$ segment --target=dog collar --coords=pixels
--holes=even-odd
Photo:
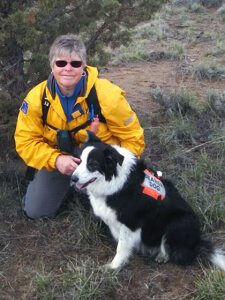
[[[153,174],[153,173],[146,169],[144,170],[145,176],[143,183],[141,185],[143,188],[142,193],[143,193],[152,197],[153,199],[163,201],[165,197],[166,193],[165,188],[163,184],[160,179]]]

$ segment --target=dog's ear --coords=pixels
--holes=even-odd
[[[117,163],[121,166],[123,162],[124,158],[124,156],[119,153],[116,149],[109,145],[110,146],[107,146],[104,150],[104,154],[105,158],[109,161],[113,161]]]
[[[101,140],[91,131],[87,130],[87,132],[88,136],[86,141],[84,142],[88,143],[92,143],[101,142]]]
[[[107,145],[103,152],[104,153],[105,163],[105,177],[106,181],[110,181],[113,176],[117,176],[117,163],[121,166],[124,159],[124,158],[121,154],[116,151],[112,146],[108,145]]]

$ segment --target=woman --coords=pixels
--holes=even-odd
[[[120,145],[140,156],[144,148],[144,134],[136,115],[132,110],[125,98],[125,92],[107,80],[98,78],[98,69],[86,65],[86,48],[78,36],[71,34],[58,36],[50,48],[49,59],[52,72],[47,81],[41,82],[30,91],[23,102],[19,112],[15,134],[16,149],[18,153],[28,166],[37,169],[33,180],[29,183],[26,194],[23,200],[23,210],[28,217],[35,219],[45,216],[54,217],[69,191],[71,175],[79,163],[79,159],[61,145],[71,143],[71,138],[77,147],[85,141],[87,134],[86,130],[91,129],[98,119],[94,111],[88,107],[87,98],[94,86],[101,112],[106,122],[99,122],[95,131],[98,137],[107,143]],[[47,112],[44,117],[43,104],[47,106]],[[90,118],[96,120],[91,125]]]

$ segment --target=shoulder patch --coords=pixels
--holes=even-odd
[[[143,190],[141,191],[145,194],[150,196],[156,200],[164,200],[166,193],[165,188],[162,182],[149,171],[145,169],[144,174],[145,172],[145,177],[143,182],[142,184]]]
[[[20,110],[25,114],[29,113],[28,112],[28,102],[27,104],[26,100],[24,100],[21,106]]]

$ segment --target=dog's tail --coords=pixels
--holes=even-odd
[[[202,263],[205,264],[206,264],[210,262],[213,265],[219,268],[223,271],[225,272],[225,254],[223,250],[219,249],[214,247],[210,241],[206,240],[201,240],[201,242],[199,246],[199,257]]]
[[[210,259],[213,264],[214,265],[218,267],[225,272],[225,255],[223,251],[219,249],[215,249],[213,254],[211,255],[211,259]]]

